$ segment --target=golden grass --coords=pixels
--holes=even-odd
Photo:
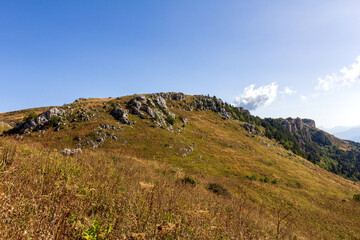
[[[268,239],[273,230],[267,228],[257,215],[256,210],[250,211],[245,202],[240,199],[228,199],[217,196],[209,192],[202,186],[194,187],[181,183],[176,176],[176,172],[169,165],[156,162],[140,160],[133,157],[110,155],[104,153],[88,152],[73,158],[50,153],[34,145],[26,147],[20,146],[15,142],[2,143],[2,150],[9,149],[13,152],[11,163],[2,168],[0,189],[2,189],[0,215],[0,235],[2,239],[78,239],[86,236],[95,224],[100,225],[95,235],[100,239],[138,239],[142,237],[146,239],[152,238],[161,239],[211,239],[230,238],[247,239],[252,238],[261,239]],[[252,218],[258,218],[257,222]]]
[[[93,229],[97,229],[99,237],[114,239],[124,238],[131,239],[275,239],[360,239],[360,212],[359,203],[352,200],[353,193],[360,193],[359,185],[321,169],[282,148],[279,144],[262,136],[249,136],[238,121],[224,121],[214,112],[184,111],[178,108],[170,108],[176,115],[186,117],[191,123],[183,127],[178,120],[174,126],[174,134],[164,129],[150,127],[154,124],[147,119],[136,118],[136,126],[121,125],[119,130],[113,131],[120,141],[108,140],[97,149],[85,149],[82,154],[72,157],[63,157],[58,153],[64,148],[76,148],[75,136],[84,138],[102,123],[120,126],[114,119],[105,113],[97,121],[68,124],[67,128],[58,132],[50,130],[41,135],[38,131],[24,137],[24,141],[15,141],[12,136],[0,138],[0,155],[7,162],[0,171],[1,204],[0,237],[13,239],[24,238],[76,239],[86,236]],[[93,108],[114,100],[124,103],[129,99],[92,99],[77,103],[79,108]],[[217,183],[230,191],[232,198],[219,196],[207,190],[208,183]],[[190,176],[197,181],[196,188],[180,182],[185,175]],[[194,148],[190,156],[183,157],[183,148]],[[277,180],[276,184],[258,181],[267,177],[270,181]],[[178,134],[178,129],[184,129]],[[265,146],[264,141],[270,146]]]

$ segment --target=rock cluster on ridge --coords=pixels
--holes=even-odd
[[[62,129],[68,124],[79,122],[92,121],[96,120],[105,114],[110,114],[121,123],[129,125],[135,124],[134,116],[144,119],[148,119],[152,121],[159,127],[165,128],[170,131],[173,131],[173,125],[177,118],[184,124],[188,124],[189,120],[180,116],[176,116],[171,110],[174,106],[187,111],[212,111],[217,113],[225,120],[234,118],[234,110],[242,114],[250,115],[249,111],[241,107],[234,107],[229,105],[216,97],[204,96],[205,95],[186,96],[182,93],[170,92],[162,93],[142,94],[138,94],[126,100],[125,105],[122,101],[123,98],[118,98],[104,102],[102,106],[92,106],[87,104],[88,99],[82,98],[77,99],[74,103],[65,105],[61,107],[51,109],[19,124],[8,132],[10,134],[22,134],[40,130],[45,131],[49,126],[56,127],[57,131]],[[54,125],[51,120],[55,117],[57,118]]]
[[[59,117],[59,118],[63,117],[64,113],[65,112],[61,109],[55,108],[51,108],[51,109],[37,116],[35,119],[27,121],[15,127],[14,131],[21,134],[33,131],[33,130],[37,130],[42,129],[42,127],[46,124],[54,117]]]

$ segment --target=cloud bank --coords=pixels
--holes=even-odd
[[[252,84],[244,89],[244,92],[239,96],[235,98],[235,103],[233,103],[237,106],[241,106],[249,110],[254,110],[259,107],[262,106],[266,106],[272,103],[275,99],[277,95],[278,86],[275,82],[271,83],[271,84],[263,86],[260,87],[255,89],[255,84]]]
[[[323,78],[318,78],[318,84],[316,87],[317,90],[323,90],[327,91],[334,88],[341,88],[346,86],[350,86],[356,82],[360,82],[360,55],[356,60],[351,66],[342,68],[339,72],[331,74],[328,75]]]

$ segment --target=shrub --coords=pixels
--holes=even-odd
[[[248,176],[245,176],[245,178],[253,181],[257,181],[258,180],[256,176],[254,175],[250,176],[246,175]],[[260,181],[265,181],[262,179],[260,179]]]
[[[61,121],[62,120],[61,117],[57,116],[52,116],[49,121],[48,124],[50,126],[54,127],[58,126],[58,125]]]
[[[192,178],[188,176],[184,176],[181,181],[182,181],[182,183],[186,184],[190,184],[194,187],[197,185],[196,181]]]
[[[23,121],[25,122],[29,122],[35,119],[35,117],[36,119],[38,115],[34,112],[30,112],[26,117],[24,117]]]
[[[86,135],[86,136],[91,138],[95,138],[96,136],[97,135],[93,132],[91,132]]]
[[[171,115],[167,116],[166,121],[171,125],[173,125],[175,123],[175,119],[171,116],[169,116]]]
[[[354,200],[356,201],[360,201],[360,194],[354,194],[353,197]]]
[[[117,102],[113,101],[110,103],[110,105],[112,108],[116,108],[117,106]]]
[[[224,187],[221,185],[217,183],[209,183],[207,187],[207,189],[215,194],[223,197],[227,197],[230,198],[231,196],[230,192]]]
[[[258,178],[254,175],[252,175],[252,176],[248,178],[251,180],[256,181],[257,179]]]
[[[277,184],[279,182],[277,181],[279,180],[275,179],[270,182],[273,184]]]
[[[96,219],[95,219],[92,224],[83,234],[83,238],[89,240],[98,240],[107,239],[107,234],[108,234],[112,231],[112,227],[105,228],[101,226],[100,225],[98,220]]]

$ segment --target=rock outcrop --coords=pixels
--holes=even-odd
[[[239,119],[239,113],[244,114],[250,114],[247,110],[241,107],[230,106],[219,98],[201,95],[191,96],[186,96],[182,93],[171,92],[165,93],[157,93],[136,95],[126,102],[122,102],[122,98],[118,98],[94,104],[93,100],[81,98],[71,104],[67,104],[57,108],[53,108],[35,117],[27,116],[31,119],[19,124],[5,133],[10,134],[23,134],[38,130],[44,131],[49,127],[55,127],[57,132],[69,126],[76,127],[76,122],[94,121],[105,116],[103,114],[110,114],[121,123],[131,125],[137,123],[132,120],[134,116],[151,121],[156,124],[150,126],[164,128],[169,131],[174,132],[173,124],[176,123],[177,118],[182,126],[175,130],[180,133],[185,124],[189,124],[189,120],[180,116],[176,116],[170,109],[179,108],[188,111],[196,110],[201,111],[212,111],[220,115],[224,120],[231,119]],[[97,143],[101,143],[101,140],[91,139]]]
[[[191,103],[191,108],[188,110],[196,109],[202,111],[208,111],[208,110],[212,111],[217,112],[221,115],[223,119],[227,120],[228,119],[233,118],[233,115],[229,112],[226,111],[226,106],[221,99],[218,99],[207,96],[200,95],[196,95],[196,100]]]
[[[81,153],[82,153],[82,152],[81,148],[76,148],[78,149],[72,149],[74,150],[68,149],[63,149],[61,152],[62,154],[66,156],[75,155]]]
[[[57,117],[61,119],[62,119],[64,115],[64,111],[61,109],[55,108],[51,108],[51,109],[39,115],[34,119],[29,121],[23,122],[25,123],[20,124],[10,131],[20,134],[28,133],[32,131],[42,129],[53,117]]]
[[[256,135],[260,135],[262,134],[261,131],[257,130],[255,125],[249,124],[250,123],[246,123],[242,124],[242,126],[248,133]]]
[[[297,118],[293,119],[289,118],[282,121],[282,125],[289,131],[293,133],[297,133],[303,130],[305,126],[309,126],[315,128],[316,128],[316,125],[314,120],[308,119],[303,119]]]
[[[302,122],[310,126],[311,127],[316,128],[316,125],[314,120],[310,119],[302,119]]]
[[[129,124],[128,125],[132,124],[132,122],[128,120],[128,110],[124,109],[121,108],[123,107],[115,107],[111,112],[111,113],[116,119],[125,124]]]
[[[169,117],[175,119],[176,117],[174,113],[170,112],[167,102],[171,102],[170,108],[175,104],[173,101],[177,102],[184,110],[189,111],[195,110],[204,111],[212,111],[217,113],[225,120],[234,118],[233,114],[226,110],[230,108],[242,114],[249,115],[249,111],[241,107],[232,107],[225,103],[219,98],[201,95],[195,95],[195,99],[191,99],[191,102],[187,102],[184,93],[178,93],[170,92],[168,93],[156,93],[145,95],[139,95],[132,99],[127,104],[126,109],[128,109],[129,113],[137,116],[141,118],[150,118],[157,121],[158,126],[166,126],[171,127],[168,120]],[[113,110],[112,115],[113,115],[124,123],[127,123],[126,118],[119,116],[123,113],[119,109]],[[187,119],[182,122],[188,123]],[[119,113],[117,115],[114,111]]]
[[[289,131],[293,133],[295,133],[299,132],[304,128],[304,124],[300,118],[290,119],[290,118],[282,121],[282,125]]]
[[[241,113],[246,115],[250,115],[250,112],[242,107],[236,107],[237,110]]]
[[[185,100],[185,96],[184,94],[180,92],[179,93],[171,92],[165,93],[161,92],[163,93],[156,93],[152,95],[157,96],[161,96],[163,99],[168,100],[183,101]]]
[[[185,95],[182,93],[153,93],[155,94],[143,95],[139,95],[132,99],[127,103],[126,109],[128,109],[129,113],[137,116],[141,118],[149,118],[153,120],[157,125],[161,127],[165,127],[171,131],[172,129],[172,122],[176,117],[174,113],[170,112],[166,100],[182,101],[185,99]],[[116,117],[124,123],[126,123],[123,117]],[[120,114],[115,114],[113,109],[113,115],[121,115],[121,112],[119,110],[115,110]]]

